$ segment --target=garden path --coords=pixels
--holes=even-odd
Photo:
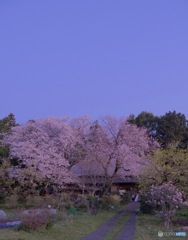
[[[116,239],[117,240],[133,240],[135,228],[135,225],[136,215],[138,211],[138,206],[140,205],[136,202],[131,202],[121,211],[118,212],[115,216],[110,219],[100,227],[96,230],[88,235],[80,239],[81,240],[103,240],[105,236],[115,224],[120,217],[124,212],[128,212],[126,213],[131,214],[130,218],[126,221],[124,226],[122,230],[118,235]]]

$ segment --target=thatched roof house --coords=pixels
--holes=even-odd
[[[107,166],[107,168],[106,168],[101,165],[97,165],[91,162],[88,162],[84,161],[80,164],[73,165],[70,171],[75,175],[80,178],[81,181],[88,187],[92,185],[98,186],[103,184],[111,178],[114,172],[115,168],[115,162],[112,162],[112,164]],[[113,179],[113,183],[111,187],[111,192],[120,192],[131,191],[137,189],[138,181],[137,177],[133,176],[133,174],[129,171],[124,171],[123,169],[119,169],[117,173],[115,178]]]

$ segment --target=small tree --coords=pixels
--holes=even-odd
[[[156,214],[160,216],[164,220],[164,224],[168,229],[170,225],[172,217],[175,215],[176,211],[184,205],[188,205],[188,202],[186,202],[181,191],[178,189],[172,184],[168,182],[169,183],[165,183],[160,186],[152,186],[148,197],[149,197],[148,203],[152,206],[156,207]]]
[[[149,163],[141,170],[139,182],[140,182],[140,187],[142,192],[148,192],[150,188],[151,185],[161,185],[164,183],[170,182],[180,190],[184,192],[187,198],[188,196],[188,187],[187,183],[188,175],[188,151],[183,149],[179,149],[176,144],[171,144],[165,149],[157,149],[153,155],[149,156],[150,160],[150,163]]]

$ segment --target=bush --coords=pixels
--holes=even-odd
[[[117,195],[107,195],[102,197],[101,200],[101,208],[104,209],[111,209],[116,207],[120,205],[121,201],[121,197],[120,196],[116,194]]]
[[[26,206],[27,208],[34,207],[42,207],[44,204],[44,198],[40,196],[34,196],[30,195],[26,197]]]
[[[87,211],[87,203],[85,202],[86,203],[81,203],[77,205],[76,206],[78,210],[83,211]]]
[[[41,207],[45,208],[49,205],[53,208],[59,209],[68,208],[69,208],[71,204],[67,199],[67,202],[64,201],[63,196],[57,196],[51,195],[41,196],[35,195],[37,196],[31,196],[31,195],[26,198],[26,208],[37,207]]]
[[[92,215],[96,215],[98,212],[98,210],[100,206],[100,202],[98,197],[94,196],[88,196],[87,199],[87,205],[88,213]]]
[[[153,214],[154,212],[154,207],[151,206],[148,202],[149,199],[148,198],[146,195],[141,195],[140,198],[140,212],[146,214]]]
[[[71,208],[72,207],[72,203],[70,202],[66,202],[62,204],[63,208],[63,209],[67,210]]]
[[[45,197],[45,201],[46,205],[50,205],[54,208],[58,208],[62,207],[61,204],[61,198],[53,195],[49,195]]]
[[[170,225],[172,218],[175,214],[177,210],[184,206],[188,206],[188,202],[186,201],[184,196],[182,192],[174,186],[170,181],[159,186],[151,186],[151,189],[148,195],[150,199],[149,199],[148,203],[153,206],[157,207],[156,214],[160,216],[164,221],[164,224],[168,229]]]
[[[24,216],[23,217],[21,223],[20,227],[19,225],[19,230],[30,231],[28,232],[32,231],[39,230],[37,229],[44,228],[49,229],[53,224],[52,217],[51,213],[47,210],[43,210],[39,212],[35,211],[34,211]]]
[[[3,193],[0,192],[0,204],[5,204],[6,200],[5,194],[4,196]]]
[[[82,197],[83,198],[80,198],[75,201],[74,202],[74,206],[79,210],[83,211],[87,211],[88,205],[88,203],[86,199]]]
[[[13,194],[10,196],[6,198],[5,205],[3,205],[7,208],[17,208],[19,205],[18,199],[19,201],[18,196],[15,192],[15,194]]]

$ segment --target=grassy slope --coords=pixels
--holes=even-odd
[[[0,240],[53,240],[78,240],[85,235],[96,229],[110,218],[115,214],[115,212],[105,211],[104,211],[94,216],[89,216],[86,214],[79,215],[74,217],[74,219],[66,222],[61,222],[54,225],[52,229],[48,230],[43,229],[39,231],[29,233],[22,231],[16,231],[18,230],[13,228],[5,229],[0,229]]]

